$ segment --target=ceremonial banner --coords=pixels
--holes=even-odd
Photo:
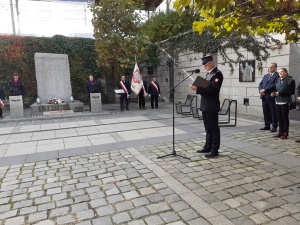
[[[138,67],[137,63],[136,63],[133,71],[131,85],[131,89],[137,96],[141,90],[143,86],[143,83],[142,76]]]

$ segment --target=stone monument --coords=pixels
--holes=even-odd
[[[22,96],[20,95],[18,96],[9,96],[10,110],[11,117],[12,119],[23,118],[24,116],[23,103]]]
[[[69,66],[68,55],[64,54],[40,53],[35,53],[35,64],[38,96],[40,100],[40,104],[34,103],[36,104],[31,105],[31,111],[33,115],[41,114],[46,111],[69,110],[79,111],[83,111],[83,103],[77,101],[71,102],[70,98],[72,95],[72,91],[70,79],[70,73]],[[64,103],[58,104],[48,104],[49,100],[54,98],[58,98],[64,100]]]
[[[102,111],[102,104],[101,97],[101,93],[91,93],[90,96],[91,108],[91,112],[94,113],[98,113]]]

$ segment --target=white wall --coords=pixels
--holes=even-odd
[[[258,114],[262,114],[262,110],[260,96],[258,90],[258,85],[262,79],[263,75],[267,73],[269,64],[273,62],[277,63],[278,69],[285,66],[289,71],[290,63],[290,45],[284,45],[279,49],[274,45],[275,50],[269,50],[270,55],[267,60],[262,62],[262,72],[255,68],[255,82],[239,82],[239,65],[234,65],[234,72],[231,74],[229,64],[222,65],[223,61],[222,57],[216,53],[214,56],[214,60],[217,64],[218,69],[223,73],[224,79],[220,94],[221,101],[225,98],[235,99],[238,103],[238,111],[241,113]],[[202,53],[183,52],[179,55],[177,63],[175,61],[174,81],[175,85],[179,83],[191,73],[186,73],[185,70],[201,69],[200,76],[205,77],[206,73],[203,68],[201,63]],[[157,76],[161,88],[161,92],[164,93],[169,90],[169,69],[167,63],[169,59],[166,53],[162,52],[163,59],[160,67],[157,68],[154,72],[154,76]],[[175,89],[175,103],[182,102],[183,103],[188,93],[195,94],[187,86],[191,84],[198,74],[194,74],[191,78],[188,78]],[[254,56],[249,52],[244,49],[240,49],[240,52],[245,55],[246,59],[255,60]],[[235,58],[236,56],[233,50],[229,49],[226,54],[231,58]],[[244,106],[244,98],[249,98],[249,106]],[[168,94],[164,100],[169,101]],[[256,61],[255,66],[259,63]],[[299,70],[299,63],[298,65],[298,72]],[[299,54],[297,58],[299,59]],[[294,62],[293,66],[295,66]],[[198,99],[200,99],[199,95]]]

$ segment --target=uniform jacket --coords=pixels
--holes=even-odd
[[[158,83],[156,82],[154,82],[156,85],[158,89],[158,92],[157,90],[151,83],[151,81],[148,86],[148,94],[153,95],[159,95],[160,93],[160,87]]]
[[[94,93],[98,93],[99,84],[97,80],[93,80],[92,83],[89,79],[86,83],[86,92],[87,94]]]
[[[9,81],[8,85],[9,95],[11,96],[15,96],[22,95],[24,98],[25,94],[25,88],[23,82],[22,84],[22,80],[21,82],[19,79],[17,83],[12,80],[10,81]]]
[[[297,93],[297,97],[300,97],[300,80],[299,83],[297,87],[297,91],[296,89]]]
[[[1,100],[5,100],[5,93],[2,87],[0,87],[0,98]]]
[[[144,79],[143,82],[144,91],[143,91],[142,87],[139,94],[143,93],[141,94],[143,95],[148,93],[148,86],[146,81]],[[143,92],[145,91],[145,93]]]
[[[260,98],[266,100],[275,100],[275,97],[272,97],[271,94],[273,91],[275,87],[276,82],[279,78],[279,75],[277,71],[271,76],[271,77],[268,81],[268,77],[271,75],[269,73],[264,75],[264,76],[258,87],[259,91],[263,89],[265,89],[265,95],[261,95]]]
[[[203,112],[215,111],[219,111],[220,109],[220,104],[219,95],[221,87],[223,80],[223,76],[222,72],[217,69],[217,67],[215,67],[211,72],[206,75],[206,79],[208,80],[209,79],[210,83],[207,87],[197,87],[197,91],[196,93],[201,95],[201,101],[200,110]],[[209,78],[211,76],[210,80]]]
[[[129,95],[131,92],[131,85],[128,81],[124,81],[123,83],[126,88],[128,92]],[[120,83],[120,80],[119,83],[118,89],[119,87],[119,89],[123,89]],[[121,93],[123,94],[118,94],[121,95],[126,95],[126,93]]]
[[[290,76],[288,76],[281,80],[282,79],[279,79],[277,80],[275,88],[275,92],[278,92],[279,94],[280,95],[275,98],[276,103],[280,103],[291,102],[292,100],[291,96],[295,93],[295,80]]]

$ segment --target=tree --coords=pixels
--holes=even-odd
[[[159,42],[167,39],[180,33],[183,33],[192,29],[192,23],[196,18],[200,19],[194,15],[189,11],[187,9],[186,11],[181,14],[180,14],[175,11],[173,11],[161,12],[157,14],[152,16],[143,26],[143,33],[148,37],[149,41],[154,42]]]
[[[300,16],[300,2],[297,0],[195,0],[195,11],[200,13],[202,19],[198,21],[193,21],[193,30],[199,32],[201,35],[205,30],[209,30],[216,36],[228,36],[234,33],[238,34],[240,36],[246,33],[250,35],[262,35],[266,33],[274,33],[285,34],[286,42],[297,42],[300,38],[300,30],[299,26]],[[191,0],[177,0],[173,3],[176,10],[181,11],[191,7]]]
[[[126,68],[131,68],[133,69],[135,58],[139,59],[143,53],[144,49],[144,39],[141,33],[141,16],[134,10],[138,9],[139,3],[138,1],[128,0],[111,0],[109,1],[99,1],[99,4],[92,6],[93,17],[92,21],[94,28],[95,48],[98,55],[97,60],[97,64],[105,69],[106,73],[107,94],[110,102],[114,102],[114,90],[116,85],[115,81],[117,77],[119,77],[126,72]]]

